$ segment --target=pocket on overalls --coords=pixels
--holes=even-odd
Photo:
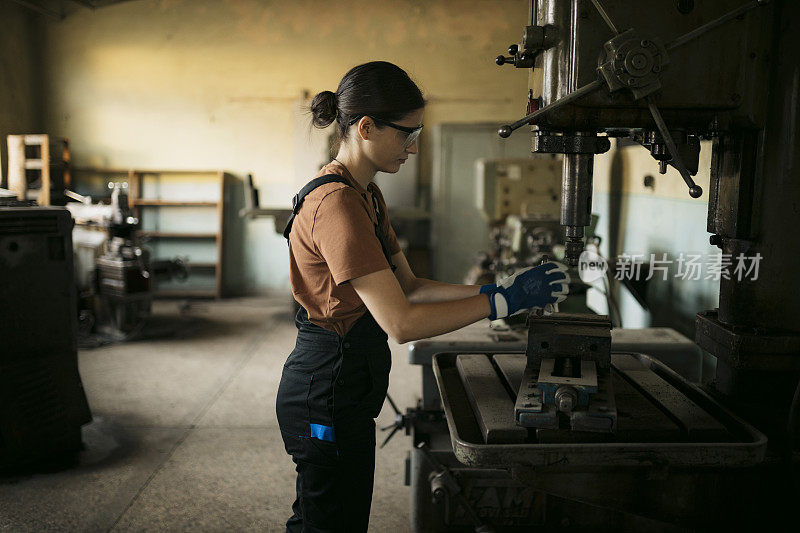
[[[300,445],[299,439],[309,438],[310,434],[308,403],[308,398],[311,379],[311,375],[284,366],[278,390],[276,402],[276,411],[278,423],[281,431],[287,452],[291,454],[297,451]]]
[[[308,417],[311,428],[310,435],[324,441],[334,441],[331,406],[330,406],[333,393],[331,376],[330,371],[324,371],[322,372],[315,372],[310,379],[309,388],[309,393],[307,399]]]
[[[294,455],[306,449],[307,445],[301,441],[310,439],[331,443],[335,443],[335,437],[331,414],[328,408],[328,399],[331,395],[330,374],[325,372],[312,374],[300,371],[284,366],[276,402],[276,414],[287,452]]]

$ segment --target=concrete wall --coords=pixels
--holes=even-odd
[[[93,11],[76,9],[65,20],[48,22],[46,30],[46,109],[44,127],[48,133],[70,137],[75,165],[169,169],[224,169],[240,177],[253,172],[264,206],[288,207],[291,196],[325,159],[324,136],[309,131],[308,118],[301,110],[306,98],[323,89],[335,90],[341,76],[353,65],[378,58],[402,65],[421,86],[429,102],[424,121],[427,127],[442,122],[504,121],[521,117],[527,92],[527,75],[511,67],[497,68],[492,59],[520,37],[527,15],[527,1],[415,0],[277,1],[257,0],[139,0]],[[274,232],[271,219],[247,222],[241,230],[245,248],[240,258],[230,260],[233,290],[254,292],[269,289],[289,289],[286,242]],[[423,183],[430,179],[430,135],[422,134],[419,175]]]
[[[0,186],[7,185],[7,149],[6,136],[10,134],[37,132],[42,128],[40,111],[41,107],[41,91],[39,51],[39,40],[40,30],[39,19],[29,11],[12,2],[2,1],[0,6],[0,174],[4,178],[0,182]]]

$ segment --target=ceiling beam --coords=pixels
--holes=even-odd
[[[43,15],[56,20],[62,20],[66,18],[67,14],[47,7],[36,0],[10,0],[24,7]],[[73,3],[78,4],[93,11],[97,9],[127,2],[136,1],[134,0],[67,0]]]
[[[38,4],[32,1],[26,0],[11,0],[22,6],[37,12],[41,14],[52,18],[57,20],[61,20],[65,17],[62,14]]]

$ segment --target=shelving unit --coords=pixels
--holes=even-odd
[[[30,134],[26,135],[7,135],[8,153],[8,188],[17,194],[19,200],[36,200],[40,206],[48,206],[54,201],[58,206],[63,199],[63,190],[71,186],[69,140],[62,138],[52,137],[46,134]]]
[[[224,229],[224,208],[226,173],[219,171],[177,171],[131,170],[128,177],[130,203],[140,221],[140,234],[153,259],[166,259],[178,256],[186,257],[191,276],[184,282],[172,282],[156,286],[155,295],[166,297],[222,297]]]

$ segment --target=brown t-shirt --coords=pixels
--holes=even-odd
[[[385,201],[377,185],[371,182],[365,190],[340,163],[334,162],[322,168],[316,177],[335,173],[348,180],[352,187],[341,183],[329,183],[318,187],[307,195],[293,223],[289,239],[290,279],[293,296],[307,311],[311,322],[343,337],[367,309],[348,280],[390,268],[375,232],[376,215],[370,194],[374,192],[381,211],[387,213]],[[382,222],[391,256],[401,250],[387,215]]]

